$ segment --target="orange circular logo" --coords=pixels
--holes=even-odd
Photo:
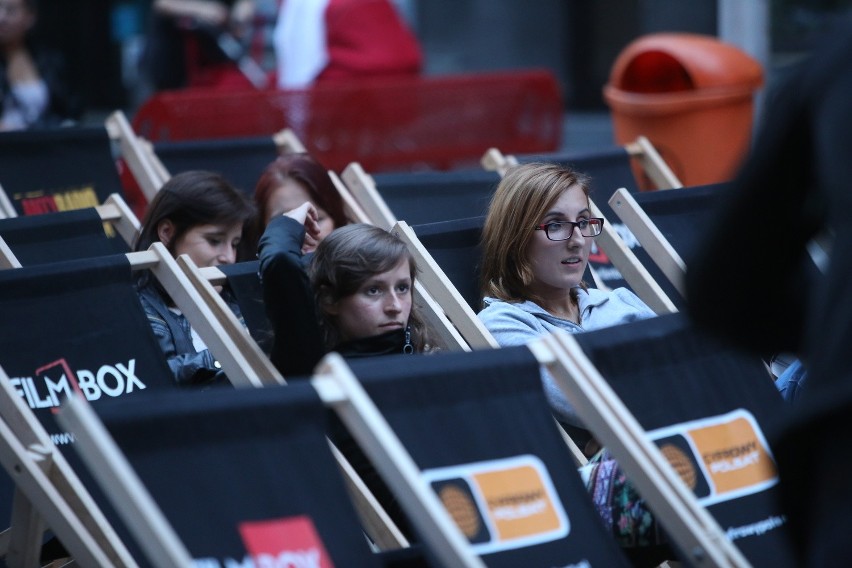
[[[453,485],[446,485],[439,491],[439,497],[448,512],[465,536],[470,539],[476,536],[480,530],[480,519],[475,505],[466,493]]]
[[[679,448],[670,444],[666,444],[660,448],[661,452],[690,490],[695,490],[697,479],[694,465],[691,459]]]

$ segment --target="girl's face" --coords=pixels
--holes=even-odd
[[[271,219],[294,209],[308,201],[313,203],[317,210],[320,232],[317,242],[325,238],[335,227],[334,222],[327,212],[311,201],[308,191],[297,180],[287,179],[284,183],[271,192],[267,205],[268,217],[264,221],[268,224]]]
[[[385,272],[377,274],[366,280],[354,294],[345,297],[326,307],[327,312],[333,316],[342,340],[347,341],[370,337],[406,327],[412,306],[412,288],[413,284],[410,274],[410,267],[408,259],[404,258],[393,268]]]
[[[592,244],[592,239],[582,236],[579,229],[574,228],[571,238],[563,241],[552,241],[548,239],[545,230],[535,230],[526,252],[527,256],[531,264],[534,277],[533,281],[529,286],[530,292],[542,298],[554,297],[565,293],[580,283],[586,268]],[[538,221],[538,225],[561,221],[577,221],[591,217],[588,199],[580,186],[572,186],[564,191],[549,210]]]
[[[177,257],[186,253],[198,267],[204,267],[215,266],[234,263],[236,259],[236,250],[240,241],[243,228],[241,222],[229,226],[213,224],[196,225],[177,238],[172,249],[174,256]],[[161,222],[158,228],[158,235],[163,243],[169,246],[173,238],[175,228],[169,219]]]

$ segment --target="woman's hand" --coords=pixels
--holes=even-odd
[[[311,252],[317,248],[320,231],[317,210],[311,202],[306,202],[298,207],[290,211],[284,213],[283,215],[291,218],[305,226],[305,238],[301,249],[303,254]]]

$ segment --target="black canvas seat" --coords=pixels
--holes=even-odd
[[[101,256],[129,252],[129,245],[114,230],[110,236],[105,232],[104,223],[94,206],[81,209],[50,213],[36,216],[28,216],[0,219],[0,236],[10,248],[20,263],[25,266],[34,264]]]
[[[0,133],[0,183],[18,215],[22,216],[95,206],[104,203],[111,193],[123,194],[123,189],[113,153],[112,143],[105,127],[100,126],[73,127]]]
[[[393,356],[350,361],[350,367],[443,504],[466,537],[472,549],[487,566],[518,566],[530,561],[538,565],[571,565],[584,562],[594,565],[618,566],[625,562],[620,550],[603,528],[582,483],[573,460],[552,418],[540,384],[538,361],[526,347],[520,347],[462,353],[447,353],[421,357],[413,366],[410,357]]]
[[[779,478],[769,441],[784,418],[786,409],[762,361],[719,342],[694,328],[683,314],[673,314],[573,336],[586,355],[698,499],[747,558],[756,566],[791,566],[790,545],[785,518],[778,502]],[[628,476],[635,475],[624,465]]]
[[[190,170],[204,170],[217,172],[246,194],[252,197],[257,182],[265,168],[279,156],[278,149],[272,137],[254,137],[250,138],[234,138],[221,140],[161,141],[154,144],[153,151],[170,173],[175,174]]]
[[[325,411],[321,400],[309,382],[303,381],[284,386],[260,389],[216,390],[197,393],[157,393],[104,410],[99,416],[194,561],[212,566],[243,565],[251,559],[258,566],[278,560],[279,565],[308,566],[330,561],[336,566],[371,567],[383,566],[378,555],[371,553],[325,437]]]

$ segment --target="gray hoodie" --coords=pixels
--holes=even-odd
[[[655,313],[627,288],[618,288],[611,291],[603,291],[592,288],[586,291],[578,288],[578,301],[581,317],[582,326],[570,321],[553,316],[532,301],[508,302],[490,297],[484,298],[485,308],[477,315],[501,346],[523,345],[540,336],[558,329],[573,333],[579,333],[653,317]],[[572,406],[559,389],[548,372],[542,368],[542,378],[544,389],[555,416],[561,421],[576,426],[584,427]]]

